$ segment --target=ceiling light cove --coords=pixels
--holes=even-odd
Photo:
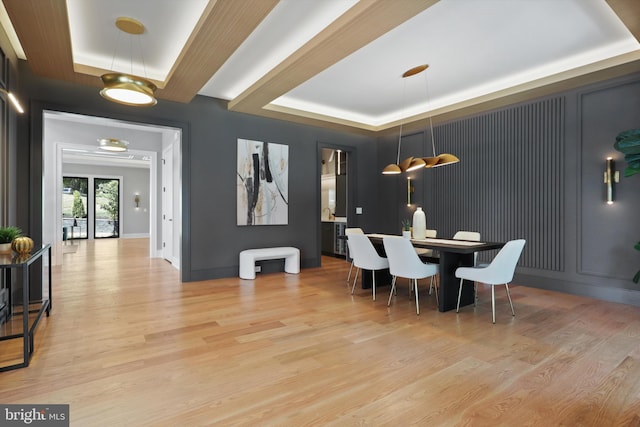
[[[98,76],[108,71],[142,75],[151,80],[163,82],[167,79],[183,48],[188,41],[207,5],[209,0],[192,0],[180,2],[180,7],[176,7],[176,0],[154,0],[151,8],[148,2],[138,2],[127,0],[67,0],[67,4],[73,60],[76,71]],[[138,41],[129,41],[122,32],[114,27],[113,23],[116,16],[126,16],[144,21],[145,33],[141,35]],[[144,50],[144,59],[139,53]],[[114,53],[115,45],[120,48]]]
[[[358,0],[329,0],[315,1],[281,0],[278,4],[233,54],[202,89],[200,93],[205,95],[228,100],[234,99],[271,70],[300,48],[355,4]]]

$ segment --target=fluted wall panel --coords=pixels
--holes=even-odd
[[[564,163],[563,158],[564,136],[564,98],[558,97],[437,126],[434,130],[436,152],[447,152],[457,155],[461,160],[459,164],[425,170],[423,199],[428,217],[428,226],[437,228],[439,237],[451,236],[458,230],[480,231],[484,241],[502,241],[523,238],[528,241],[520,261],[519,266],[548,270],[563,271],[563,233]],[[425,142],[425,153],[432,152],[429,138]],[[488,258],[495,254],[484,254]]]

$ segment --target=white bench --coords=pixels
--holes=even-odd
[[[241,251],[239,257],[239,276],[243,279],[255,279],[255,261],[285,258],[285,263],[284,269],[286,273],[297,274],[300,272],[300,252],[298,248],[292,247],[274,247],[270,248],[250,249]]]

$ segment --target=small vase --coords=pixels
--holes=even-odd
[[[411,238],[411,231],[409,230],[403,230],[402,233],[402,237],[409,239]]]
[[[414,212],[413,219],[413,239],[426,239],[426,216],[424,212],[421,207],[417,207],[416,211]]]
[[[11,243],[3,243],[1,244],[0,245],[0,255],[7,254],[12,254]]]

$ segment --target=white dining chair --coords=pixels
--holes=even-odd
[[[468,231],[459,231],[454,234],[453,239],[454,240],[480,241],[482,235],[478,232]],[[478,253],[474,251],[474,259],[473,266],[477,266]],[[474,305],[477,300],[477,288],[478,287],[474,286]]]
[[[415,296],[417,315],[419,313],[418,280],[428,277],[432,278],[438,271],[438,264],[425,263],[421,261],[413,246],[409,240],[401,237],[390,236],[383,238],[383,244],[389,264],[389,271],[393,277],[391,289],[388,302],[389,306],[396,287],[397,277],[401,277],[411,279]],[[436,288],[436,302],[438,297],[437,288]]]
[[[347,281],[347,284],[349,287],[350,283],[350,279],[352,272],[354,264],[353,261],[353,257],[349,254],[351,254],[351,247],[350,249],[348,238],[347,239],[347,251],[348,249],[347,256],[348,258],[352,258],[350,265]],[[352,228],[346,228],[345,231],[345,236],[347,236],[351,234],[364,234],[364,231],[360,228],[354,227],[350,227]]]
[[[389,263],[387,258],[380,256],[367,236],[363,234],[349,234],[347,237],[354,265],[357,269],[355,275],[351,292],[353,295],[359,272],[362,269],[372,271],[372,286],[373,300],[376,301],[376,277],[375,272],[381,270],[389,268]]]
[[[480,233],[478,232],[466,231],[459,231],[454,234],[453,239],[457,240],[480,241],[481,237]]]
[[[433,256],[433,251],[432,249],[424,248],[415,248],[416,253],[420,256],[424,256],[431,257]],[[437,236],[437,230],[427,229],[426,232],[426,238],[436,238]]]
[[[433,249],[423,248],[415,248],[416,253],[421,257],[432,258],[434,257]],[[437,286],[437,275],[435,276],[431,276],[430,281],[429,291],[429,295],[431,295],[434,287]],[[427,229],[426,232],[426,238],[437,238],[437,230]]]
[[[498,253],[489,265],[485,267],[460,267],[456,269],[455,276],[460,279],[458,298],[456,312],[459,312],[462,287],[465,280],[473,281],[475,289],[478,282],[491,285],[492,309],[492,320],[495,325],[495,286],[500,285],[504,285],[511,306],[512,316],[516,316],[513,306],[508,285],[513,278],[518,260],[526,243],[524,239],[508,241]]]

